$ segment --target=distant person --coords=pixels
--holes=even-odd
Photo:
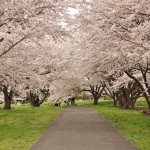
[[[71,100],[71,106],[75,106],[75,97],[72,97]]]
[[[66,106],[70,106],[70,98],[64,101],[64,102]]]
[[[60,104],[60,97],[54,104],[54,106],[60,106],[61,102]]]

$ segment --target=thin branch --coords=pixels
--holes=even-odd
[[[11,46],[5,51],[0,54],[0,58],[1,57],[7,53],[14,47],[21,42],[26,38],[28,37],[26,36],[23,37]]]

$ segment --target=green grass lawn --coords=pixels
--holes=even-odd
[[[149,150],[150,148],[150,116],[147,116],[142,113],[142,111],[132,110],[122,110],[119,108],[115,108],[113,107],[113,103],[112,101],[100,100],[99,103],[99,105],[95,106],[93,105],[93,101],[77,101],[77,105],[83,106],[84,105],[92,107],[92,108],[102,114],[102,116],[108,120],[116,129],[130,141],[135,145],[136,145],[139,150]],[[146,102],[143,100],[138,100],[136,105],[139,106],[146,106]]]
[[[147,103],[145,102],[147,101],[141,98],[139,98],[136,102],[136,106],[144,106],[148,107]]]
[[[37,108],[34,108],[26,104],[22,106],[13,106],[12,110],[6,111],[7,110],[2,110],[2,106],[0,106],[0,139],[1,143],[0,146],[0,150],[27,150],[36,140],[44,131],[48,126],[51,121],[59,114],[59,112],[63,110],[63,107],[51,107],[50,108],[49,103],[44,103],[41,107]],[[122,109],[112,107],[114,102],[105,100],[101,100],[100,99],[98,107],[93,105],[93,101],[77,101],[77,105],[83,106],[89,106],[93,109],[99,112],[122,134],[129,140],[138,147],[139,150],[149,150],[150,144],[150,116],[147,116],[142,113],[142,111],[132,110],[120,110]],[[146,106],[146,104],[144,100],[138,100],[136,105],[139,106]]]
[[[61,107],[51,107],[50,108],[49,103],[45,103],[38,108],[34,108],[26,104],[22,106],[13,106],[12,110],[2,110],[2,106],[0,106],[0,150],[27,150],[36,140],[44,131],[48,126],[51,121],[59,114],[59,112],[63,110],[63,108]]]

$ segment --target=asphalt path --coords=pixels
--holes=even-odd
[[[105,120],[100,114],[93,110],[89,107],[69,107],[60,113],[60,114],[50,125],[46,131],[44,133],[32,146],[29,150],[136,150],[138,149],[134,146],[128,141],[120,134],[116,131],[116,129]]]

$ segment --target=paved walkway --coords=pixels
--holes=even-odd
[[[133,146],[124,138],[105,120],[96,112],[92,110],[88,107],[69,107],[62,112],[51,124],[44,134],[36,141],[30,149],[31,150],[138,150]]]

